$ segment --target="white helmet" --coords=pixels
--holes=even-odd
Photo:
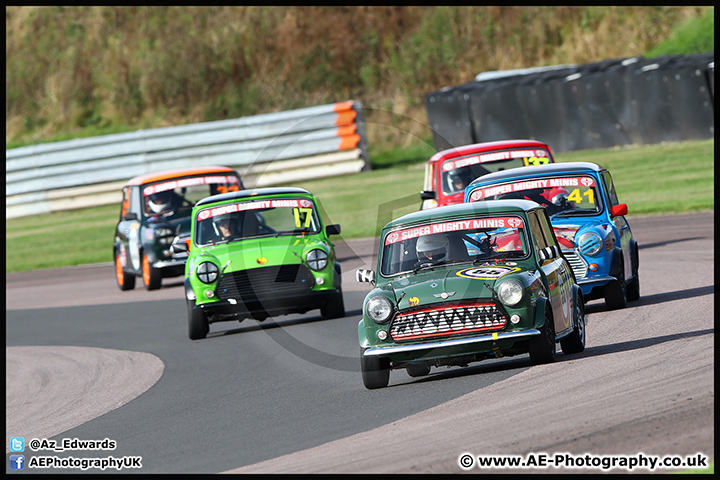
[[[446,258],[448,251],[448,241],[445,235],[428,235],[419,237],[416,243],[416,248],[418,259],[421,261],[427,260],[438,261]]]
[[[154,213],[158,214],[166,210],[170,204],[171,200],[171,196],[170,191],[161,191],[163,192],[158,192],[151,195],[148,200],[148,206]]]
[[[552,198],[551,201],[554,205],[559,206],[564,206],[568,204],[569,203],[567,190],[563,189],[562,189],[556,193]]]

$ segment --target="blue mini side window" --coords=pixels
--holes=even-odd
[[[613,206],[619,204],[618,198],[615,190],[611,175],[607,170],[601,172],[601,176],[608,201],[610,206]]]

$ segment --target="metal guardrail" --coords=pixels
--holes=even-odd
[[[370,168],[370,163],[361,101],[349,101],[332,104],[235,119],[161,128],[34,145],[6,150],[6,217],[11,218],[121,202],[121,185],[134,176],[172,168],[209,165],[222,165],[236,168],[247,188],[266,186],[359,172]]]

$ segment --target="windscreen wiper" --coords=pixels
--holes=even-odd
[[[507,252],[498,252],[494,251],[487,254],[484,254],[484,256],[476,258],[473,262],[474,265],[484,262],[491,259],[499,258],[503,258],[509,255],[508,254]]]
[[[444,260],[433,263],[423,263],[419,266],[414,269],[412,273],[416,273],[420,270],[426,268],[432,268],[445,265],[466,263],[470,260]]]
[[[564,211],[558,212],[548,217],[552,220],[554,218],[567,215],[569,216],[578,215],[587,215],[588,213],[587,211],[583,210],[568,210]]]

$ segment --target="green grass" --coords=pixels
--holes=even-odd
[[[714,210],[714,140],[631,147],[617,147],[605,151],[590,150],[567,153],[558,156],[558,161],[589,161],[600,164],[611,172],[620,201],[629,205],[629,216],[692,212],[706,210]]]
[[[710,11],[698,18],[690,19],[676,29],[671,37],[647,53],[648,58],[666,55],[702,53],[714,52],[714,11]]]
[[[6,272],[33,270],[112,261],[112,248],[115,228],[119,215],[119,205],[108,205],[82,210],[66,211],[6,220]]]
[[[686,470],[686,471],[681,472],[676,472],[674,473],[685,474],[713,474],[714,472],[714,461],[710,461],[708,468]]]
[[[620,201],[629,205],[629,217],[714,210],[714,139],[671,144],[574,152],[558,155],[557,161],[591,161],[608,168],[612,174]],[[374,237],[388,220],[419,209],[420,203],[419,193],[423,186],[424,162],[408,163],[406,159],[417,158],[417,150],[410,149],[408,153],[397,152],[383,156],[384,168],[346,176],[314,180],[296,184],[314,193],[319,200],[325,223],[339,223],[342,228],[342,239]],[[6,220],[6,272],[32,270],[112,261],[112,248],[114,229],[119,213],[119,204],[82,210],[70,211]]]
[[[418,210],[421,202],[419,194],[423,184],[424,164],[417,163],[413,165],[381,169],[354,175],[308,181],[291,185],[302,187],[314,193],[320,202],[325,223],[341,223],[343,238],[364,238],[376,236],[384,224],[379,226],[376,220],[380,206],[388,206],[395,211],[395,217]]]
[[[407,148],[399,148],[372,154],[371,158],[372,168],[377,169],[389,168],[420,163],[424,163],[428,159],[436,152],[432,145],[432,139],[415,143]]]

